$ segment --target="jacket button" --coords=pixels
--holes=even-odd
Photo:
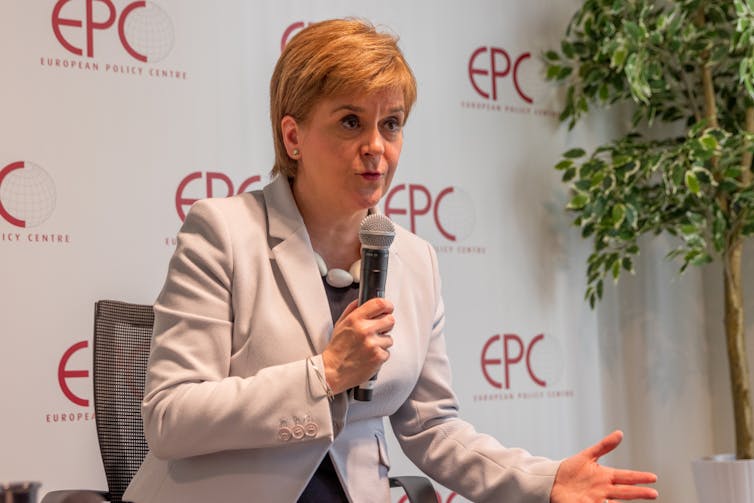
[[[318,431],[318,425],[313,422],[309,422],[304,425],[305,435],[309,437],[314,437],[317,435]]]
[[[294,439],[299,440],[303,438],[305,433],[304,428],[304,427],[299,424],[297,424],[291,429],[291,433]]]
[[[292,433],[290,428],[285,427],[281,427],[278,431],[278,438],[280,441],[287,442],[292,438]]]

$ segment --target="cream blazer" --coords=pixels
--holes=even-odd
[[[521,449],[508,449],[459,418],[443,336],[444,313],[436,255],[431,245],[398,226],[390,251],[386,295],[395,305],[394,343],[389,360],[381,367],[372,402],[357,402],[344,392],[329,401],[311,363],[322,366],[321,356],[333,328],[329,307],[306,229],[286,179],[279,177],[260,191],[195,203],[181,228],[163,289],[154,305],[155,323],[142,415],[150,451],[124,496],[135,503],[295,502],[325,455],[329,452],[348,498],[355,503],[390,501],[387,473],[390,467],[382,421],[388,416],[403,451],[425,474],[473,501],[547,503],[558,462],[532,456]]]

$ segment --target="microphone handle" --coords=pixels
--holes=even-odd
[[[383,248],[375,249],[363,247],[362,254],[361,275],[359,297],[359,306],[374,297],[384,298],[385,294],[385,286],[387,275],[387,269],[389,253],[387,248]],[[367,381],[354,388],[353,396],[355,400],[362,401],[371,401],[374,387],[377,377],[377,373]]]

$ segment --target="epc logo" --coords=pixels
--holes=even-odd
[[[522,53],[513,60],[506,50],[496,47],[487,47],[483,46],[476,49],[471,56],[468,63],[468,72],[471,83],[476,92],[484,98],[497,101],[498,95],[498,79],[511,75],[514,86],[519,96],[524,102],[530,104],[534,101],[521,89],[519,78],[520,64],[532,55],[528,52]],[[482,79],[477,76],[487,77]]]
[[[553,337],[539,334],[529,340],[514,334],[498,335],[491,336],[484,345],[481,355],[481,367],[483,375],[489,384],[495,388],[509,390],[513,385],[512,369],[518,378],[542,388],[555,384],[562,374],[563,370],[563,363],[562,352],[559,341]],[[518,367],[523,364],[525,371]],[[518,380],[517,387],[522,386]]]
[[[80,369],[70,370],[68,368],[69,361],[74,354],[84,349],[88,348],[88,341],[84,340],[76,343],[67,349],[60,360],[58,367],[58,382],[61,390],[66,397],[73,403],[82,407],[89,407],[89,400],[74,393],[69,385],[68,380],[71,379],[89,378],[89,371]]]
[[[209,172],[203,173],[198,171],[189,174],[181,181],[176,191],[175,198],[175,205],[177,213],[182,222],[186,216],[186,210],[199,199],[215,197],[225,197],[242,193],[248,190],[252,184],[262,181],[258,174],[243,180],[236,191],[233,182],[226,174],[218,172]],[[204,193],[198,196],[193,198],[185,196],[185,192],[190,184],[194,186],[196,181],[201,180],[205,178]],[[215,192],[215,182],[221,182],[225,190],[219,193]]]
[[[422,219],[431,220],[431,225],[442,236],[447,240],[453,242],[464,239],[472,233],[475,221],[475,214],[473,201],[467,193],[457,187],[447,187],[435,193],[431,192],[424,184],[400,184],[391,188],[384,198],[384,206],[383,213],[388,217],[409,228],[412,232],[416,233]],[[394,216],[405,216],[403,220]]]
[[[38,165],[27,161],[15,161],[0,169],[0,216],[9,223],[20,228],[34,227],[46,221],[51,215],[55,208],[56,202],[56,190],[54,182],[48,173]]]
[[[76,17],[63,17],[74,15],[70,11],[72,7],[65,7],[73,0],[57,0],[52,13],[52,29],[57,40],[69,52],[80,56],[85,54],[81,38],[85,38],[86,57],[94,57],[95,31],[103,31],[111,29],[117,20],[117,35],[123,49],[133,58],[142,62],[155,62],[165,58],[172,49],[174,41],[174,32],[172,22],[168,15],[153,2],[139,0],[128,3],[119,13],[111,0],[76,0],[75,6],[78,12]]]

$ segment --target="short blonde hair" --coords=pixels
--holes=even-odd
[[[280,55],[272,76],[270,86],[270,114],[274,139],[275,159],[271,174],[295,177],[298,163],[289,157],[283,140],[281,119],[288,114],[301,123],[305,123],[312,109],[321,99],[356,92],[369,94],[387,89],[397,89],[403,92],[406,119],[416,99],[416,80],[397,44],[398,36],[378,32],[374,26],[367,21],[356,19],[334,19],[311,24],[291,39]]]

